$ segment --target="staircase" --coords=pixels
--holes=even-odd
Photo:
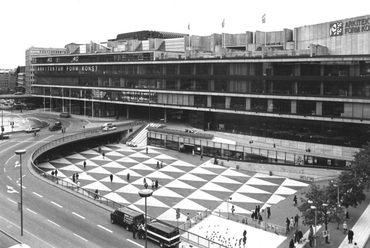
[[[147,145],[147,135],[148,131],[147,129],[148,127],[152,127],[157,128],[163,126],[163,124],[155,123],[150,123],[144,127],[141,131],[136,134],[136,136],[131,139],[129,140],[131,141],[126,142],[126,145],[134,147],[143,146]]]

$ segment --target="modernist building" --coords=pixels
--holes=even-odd
[[[31,47],[25,51],[25,83],[24,85],[26,93],[30,93],[32,84],[35,82],[34,75],[34,69],[32,64],[32,60],[36,57],[42,56],[53,55],[57,55],[66,54],[66,49],[64,48],[47,48],[35,47]]]
[[[33,61],[36,79],[32,89],[34,94],[42,98],[46,107],[91,116],[112,116],[141,117],[157,120],[188,122],[192,127],[266,137],[351,147],[359,147],[370,140],[370,15],[342,20],[266,33],[258,31],[239,34],[217,34],[201,37],[182,34],[145,31],[122,34],[102,45],[90,43],[86,45],[83,53],[37,57]],[[75,51],[76,47],[72,44],[66,46],[66,50]]]

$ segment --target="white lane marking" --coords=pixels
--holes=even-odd
[[[36,215],[37,215],[37,213],[33,211],[28,208],[26,208],[27,210]]]
[[[125,239],[128,241],[138,246],[143,248],[144,246],[141,245],[129,239]]]
[[[51,202],[51,203],[59,207],[59,208],[63,208],[64,207],[52,201]]]
[[[55,248],[55,247],[43,240],[30,232],[25,229],[24,231],[32,236],[37,239],[44,243],[50,247]],[[20,227],[14,223],[13,223],[10,221],[6,219],[1,216],[0,215],[0,219],[2,219],[6,221],[19,229],[20,229]]]
[[[114,232],[100,225],[96,225],[99,227],[111,233],[112,233]]]
[[[79,217],[80,218],[84,219],[86,218],[74,212],[71,213]]]
[[[43,196],[35,192],[32,193],[38,196],[38,197],[42,198]]]
[[[9,201],[15,204],[19,204],[18,203],[8,198],[7,198]]]
[[[13,181],[11,180],[13,179],[9,176],[7,176],[9,180]],[[5,169],[4,167],[4,171],[5,173]]]
[[[78,235],[74,233],[73,233],[75,236],[85,241],[86,242],[87,242],[89,241],[85,239]]]
[[[56,223],[48,219],[48,223],[49,222],[59,227],[61,226]]]
[[[17,191],[11,186],[6,185],[7,189],[7,193],[11,193],[9,194],[14,193],[18,193],[18,191]]]

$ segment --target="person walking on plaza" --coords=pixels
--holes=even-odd
[[[56,178],[58,174],[58,172],[57,168],[54,173],[55,175]]]
[[[73,183],[77,182],[76,181],[75,174],[73,174],[72,179]]]
[[[159,161],[157,161],[157,168],[156,166],[157,169],[161,167],[158,166],[160,166]]]
[[[286,219],[286,224],[287,234],[290,230],[290,221],[288,217]]]
[[[350,245],[353,241],[354,233],[354,232],[350,229],[348,232],[348,241]]]
[[[136,239],[136,234],[138,230],[138,224],[135,223],[133,226],[132,230],[133,232],[133,239]]]
[[[292,230],[294,227],[294,219],[295,218],[291,217],[290,222],[290,229]]]
[[[190,228],[191,226],[191,221],[189,213],[187,213],[187,220],[186,220],[189,224]]]
[[[289,244],[289,248],[294,248],[295,246],[294,247],[294,242],[292,238]]]
[[[111,174],[110,176],[110,180],[112,183],[113,179],[113,174]]]
[[[235,209],[234,205],[232,205],[231,209],[232,215],[234,215]]]
[[[83,164],[83,168],[86,169],[86,161],[84,161]]]
[[[298,214],[299,213],[297,213],[294,218],[294,226],[297,226],[298,227],[299,218],[300,218]]]
[[[267,218],[269,219],[271,215],[271,208],[269,207],[267,207]]]
[[[127,181],[130,181],[130,173],[127,173]]]
[[[343,233],[346,234],[348,229],[346,221],[344,221],[343,224]]]
[[[152,180],[152,189],[156,188],[155,187],[155,182],[156,181]]]
[[[160,166],[162,169],[163,167],[163,161],[161,161]]]
[[[79,178],[79,174],[77,172],[76,174],[75,178],[76,176],[76,180],[77,182]]]
[[[156,180],[155,183],[155,188],[157,189],[159,184],[158,180]]]
[[[148,147],[146,147],[146,154],[148,154]]]
[[[295,194],[293,201],[293,202],[296,207],[297,203],[297,196]]]

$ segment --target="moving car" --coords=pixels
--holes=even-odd
[[[49,129],[51,131],[61,130],[62,128],[62,124],[59,120],[58,122],[54,123],[54,125],[50,126]]]
[[[143,214],[127,208],[119,208],[110,214],[111,223],[114,224],[118,224],[125,227],[128,231],[133,230],[133,226],[136,225],[144,223],[144,216]]]
[[[70,118],[71,116],[72,115],[68,112],[62,112],[60,115],[60,117],[65,118]]]
[[[107,128],[107,127],[110,128],[116,127],[114,124],[110,123],[105,123],[102,125],[102,129]]]
[[[10,135],[8,135],[1,133],[0,136],[0,140],[7,139],[11,138],[10,137]]]
[[[112,127],[107,126],[102,129],[104,131],[116,130],[118,128],[116,126],[112,126]]]
[[[29,128],[25,129],[25,132],[28,133],[32,133],[36,131],[37,132],[38,132],[42,129],[35,127],[27,127]]]

